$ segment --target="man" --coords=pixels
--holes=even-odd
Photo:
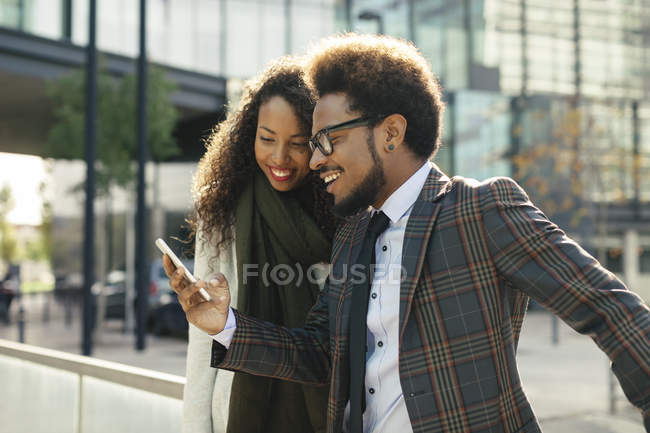
[[[461,177],[450,179],[428,160],[438,148],[442,109],[440,91],[428,64],[413,46],[387,37],[347,35],[328,39],[311,54],[306,72],[319,97],[314,113],[311,168],[318,171],[334,198],[335,211],[349,217],[339,230],[332,250],[330,278],[302,329],[287,329],[263,322],[230,309],[227,282],[221,277],[208,283],[186,284],[178,272],[171,277],[189,321],[215,337],[212,366],[306,383],[329,384],[328,432],[537,432],[541,431],[521,386],[515,358],[517,343],[528,297],[534,298],[579,332],[591,336],[612,360],[612,367],[630,401],[642,410],[646,428],[650,433],[650,312],[646,305],[543,215],[514,181],[499,177],[481,183]],[[399,268],[400,279],[391,278],[391,272],[366,273],[375,266],[379,269]],[[196,292],[201,285],[208,288],[214,300],[206,303]]]

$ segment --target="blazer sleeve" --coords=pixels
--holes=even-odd
[[[569,238],[537,208],[531,202],[524,190],[511,179],[499,178],[480,185],[478,197],[484,229],[491,256],[500,275],[511,283],[513,287],[521,290],[561,318],[577,332],[590,336],[610,359],[612,368],[629,400],[642,411],[646,428],[650,433],[650,310],[637,295],[628,290],[625,285],[576,243]]]
[[[211,350],[213,339],[203,331],[190,324],[189,329],[186,365],[186,383],[184,389],[184,398],[182,432],[187,433],[222,433],[226,431],[230,384],[232,376],[229,372],[225,372],[217,377],[217,370],[209,367],[211,358]],[[235,265],[234,242],[224,248],[215,260],[215,254],[210,242],[205,239],[199,229],[196,238],[196,245],[194,274],[197,278],[205,280],[217,272],[222,272],[229,281],[237,281],[231,277],[235,271]],[[231,293],[236,302],[237,286],[232,286]]]
[[[314,385],[328,384],[330,370],[328,310],[329,283],[327,282],[309,313],[304,328],[286,328],[248,316],[236,310],[233,310],[236,317],[237,327],[228,350],[214,340],[211,366],[218,368],[244,372],[252,374]]]

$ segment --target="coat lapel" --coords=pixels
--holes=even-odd
[[[356,263],[362,247],[364,238],[370,221],[370,211],[363,211],[357,218],[356,227],[351,237],[347,253],[347,259],[342,260],[342,267],[336,270],[335,274],[344,285],[340,293],[341,298],[338,303],[342,306],[342,311],[349,311],[349,305],[343,305],[351,302],[351,294],[355,287],[354,283],[350,281],[354,276],[353,267]],[[337,328],[341,334],[347,335],[349,331],[349,315],[345,314],[337,317],[338,322]]]
[[[400,290],[399,340],[400,342],[408,319],[415,290],[422,268],[427,250],[428,243],[434,229],[441,206],[441,199],[448,190],[451,185],[449,178],[441,172],[435,164],[431,163],[431,170],[423,188],[411,211],[404,236],[402,256],[402,270]]]
[[[419,196],[413,206],[405,231],[402,258],[402,280],[400,290],[400,340],[408,317],[415,288],[422,269],[428,243],[436,221],[436,217],[440,209],[440,200],[448,190],[451,184],[449,178],[434,164],[430,162],[431,170]],[[342,304],[351,302],[351,294],[355,285],[350,282],[352,268],[357,262],[370,219],[370,210],[360,213],[348,247],[347,260],[342,260],[344,267],[337,270],[336,274],[341,275],[345,286],[341,292],[343,299],[339,299]],[[349,331],[349,319],[348,315],[342,315],[337,327],[343,335]],[[342,311],[348,311],[348,306],[343,306]]]

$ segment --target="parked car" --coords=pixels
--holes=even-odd
[[[156,335],[166,335],[170,334],[187,336],[188,324],[184,313],[175,293],[171,288],[169,283],[169,279],[165,273],[161,258],[151,262],[150,271],[149,296],[149,314],[147,322],[148,329]],[[184,261],[184,265],[191,271],[193,270],[193,261]]]
[[[70,273],[60,273],[55,275],[54,297],[57,301],[62,303],[69,302],[78,302],[81,300],[83,283],[83,277],[81,273],[77,272],[72,272]]]
[[[148,310],[146,322],[148,330],[157,335],[186,335],[188,325],[184,313],[175,293],[169,285],[169,280],[164,271],[161,258],[150,263],[150,275],[148,287]],[[105,305],[105,319],[125,319],[126,285],[126,274],[122,271],[113,271],[108,274],[105,283],[97,286],[93,294],[94,303],[96,307],[100,288],[103,292]],[[184,261],[185,266],[192,271],[193,267],[193,261]]]
[[[106,280],[103,284],[95,286],[93,292],[93,297],[96,301],[96,297],[100,294],[99,290],[103,291],[105,305],[104,309],[105,313],[104,317],[108,319],[124,319],[125,315],[126,285],[126,272],[119,270],[114,270],[107,274]]]

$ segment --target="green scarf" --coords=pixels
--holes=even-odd
[[[299,327],[303,325],[306,314],[315,302],[319,291],[318,286],[309,282],[305,273],[310,266],[316,263],[328,261],[331,245],[310,215],[303,208],[293,192],[284,193],[275,191],[264,175],[258,170],[253,180],[247,187],[238,201],[235,216],[236,255],[238,270],[238,309],[257,318],[290,327]],[[296,274],[295,278],[282,278],[284,272]],[[300,280],[296,263],[302,268],[303,274]]]
[[[238,286],[238,309],[254,317],[288,327],[302,327],[308,312],[315,302],[319,292],[319,287],[309,282],[306,273],[311,265],[329,260],[331,244],[312,218],[305,210],[297,198],[298,191],[277,192],[259,169],[240,197],[235,212],[235,238]],[[233,381],[229,413],[228,433],[272,432],[299,431],[304,432],[325,430],[328,387],[313,387],[240,373],[236,373]],[[282,270],[294,274],[294,278],[283,278]],[[297,266],[302,267],[302,278],[299,278]],[[278,419],[276,414],[285,414]]]

